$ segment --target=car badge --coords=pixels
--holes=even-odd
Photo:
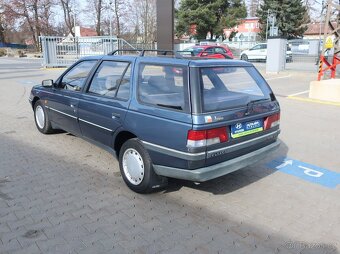
[[[242,123],[237,123],[235,126],[236,129],[241,129],[242,127]]]

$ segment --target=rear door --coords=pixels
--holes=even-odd
[[[100,64],[86,90],[81,96],[78,108],[79,124],[83,136],[91,139],[111,147],[113,133],[121,126],[128,108],[130,100],[131,74],[132,62],[115,60],[103,60]]]
[[[249,60],[262,59],[264,59],[266,55],[266,51],[265,53],[262,45],[263,44],[259,44],[250,49],[249,50],[247,54]]]
[[[188,91],[188,71],[187,62],[184,61],[186,65],[178,65],[179,59],[162,58],[158,58],[152,61],[147,59],[139,58],[137,62],[136,72],[135,76],[136,80],[136,89],[133,93],[135,97],[132,101],[124,123],[126,128],[140,138],[149,151],[153,164],[186,168],[187,164],[185,160],[174,157],[165,156],[164,152],[172,154],[171,151],[182,151],[187,152],[186,148],[187,134],[192,127],[192,120],[190,110]],[[156,152],[160,150],[164,153]]]
[[[196,69],[197,75],[200,76],[199,85],[201,95],[202,93],[201,110],[201,114],[197,114],[194,118],[194,129],[201,130],[209,130],[210,133],[220,135],[222,130],[227,138],[222,140],[215,136],[208,140],[206,148],[207,154],[206,165],[212,165],[248,153],[275,141],[278,134],[278,125],[268,126],[268,117],[279,113],[279,106],[270,88],[253,66],[229,66],[227,67],[205,67]]]

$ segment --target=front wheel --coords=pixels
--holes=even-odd
[[[124,143],[120,151],[119,156],[119,163],[121,174],[123,178],[128,187],[132,190],[139,193],[148,193],[154,190],[164,186],[167,184],[167,178],[159,176],[155,174],[150,157],[147,151],[138,139],[134,138],[129,140]]]
[[[242,54],[244,55],[241,55],[241,60],[248,61],[248,56],[246,54]]]
[[[48,113],[47,115],[46,109],[43,105],[40,100],[36,102],[34,106],[34,113],[35,123],[37,128],[41,133],[46,134],[53,133],[53,129],[50,121],[49,120]]]

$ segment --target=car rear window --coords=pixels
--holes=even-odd
[[[206,112],[220,111],[245,106],[250,102],[256,100],[262,100],[271,99],[270,95],[271,91],[263,78],[257,72],[254,67],[210,67],[208,68],[201,68],[200,70],[203,105],[203,111]]]
[[[184,49],[182,53],[184,55],[187,53],[185,52],[192,54],[194,56],[200,55],[198,54],[200,53],[205,49],[202,47],[190,47],[185,49]]]

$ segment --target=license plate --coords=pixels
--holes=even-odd
[[[263,131],[263,125],[264,127],[263,120],[253,120],[255,121],[251,121],[243,123],[236,123],[236,124],[231,126],[231,137],[233,138],[237,138],[245,136],[259,132]]]

